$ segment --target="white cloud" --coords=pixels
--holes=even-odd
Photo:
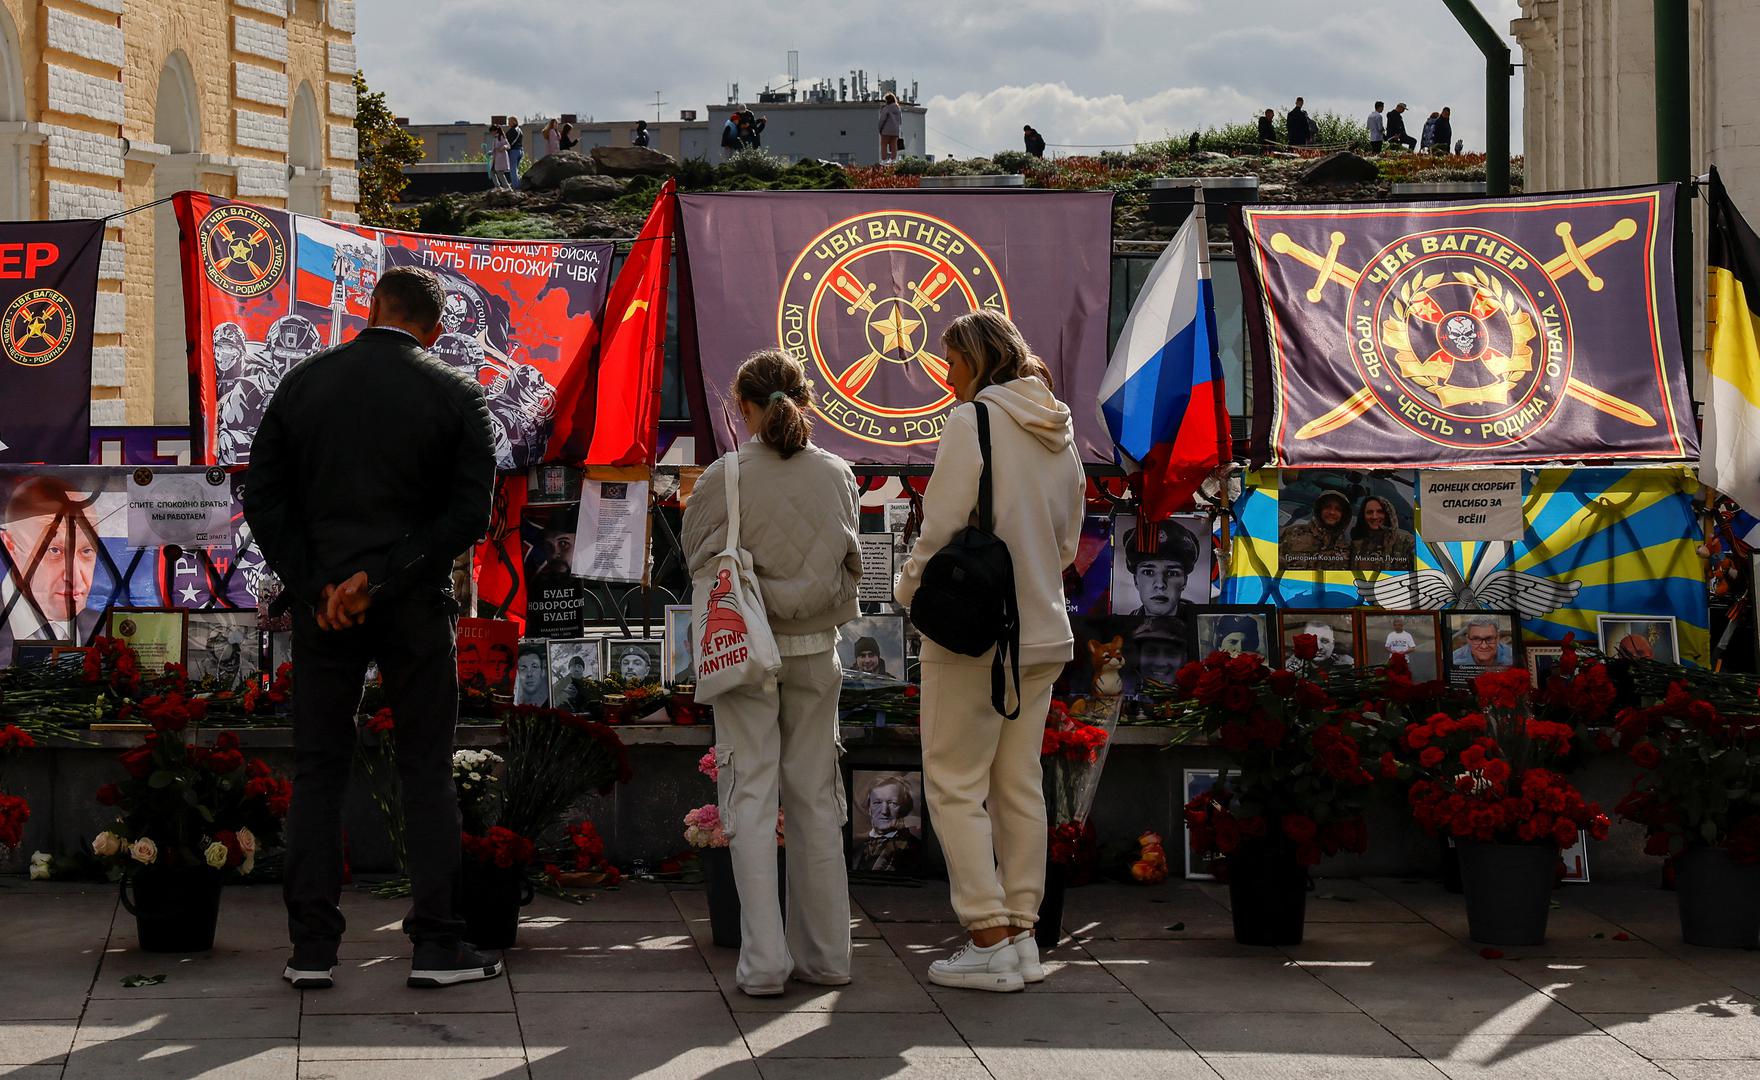
[[[1040,83],[1024,86],[1005,86],[983,93],[971,92],[952,97],[938,95],[928,101],[929,151],[939,156],[966,157],[1022,147],[1022,124],[1032,124],[1046,139],[1053,154],[1092,153],[1104,148],[1121,149],[1139,142],[1174,137],[1250,115],[1254,102],[1237,92],[1186,87],[1170,88],[1143,98],[1130,99],[1121,94],[1085,97],[1062,83]]]

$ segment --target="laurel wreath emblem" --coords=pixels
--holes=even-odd
[[[1531,316],[1520,304],[1518,295],[1480,266],[1470,271],[1424,273],[1418,270],[1400,284],[1392,304],[1394,317],[1382,321],[1381,343],[1394,354],[1394,364],[1406,379],[1434,396],[1443,407],[1461,404],[1507,404],[1518,382],[1533,370],[1532,340],[1538,335]],[[1490,349],[1478,361],[1495,380],[1483,386],[1455,386],[1450,381],[1459,361],[1438,351],[1429,358],[1419,356],[1413,344],[1408,324],[1412,309],[1430,298],[1431,293],[1450,279],[1473,290],[1476,300],[1487,302],[1506,322],[1512,342],[1508,355]]]

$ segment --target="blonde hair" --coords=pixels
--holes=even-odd
[[[1007,317],[992,309],[982,308],[955,318],[943,331],[941,341],[944,349],[959,351],[973,368],[972,395],[985,387],[1028,377],[1039,378],[1048,388],[1055,389],[1048,368],[1032,351],[1017,327]]]
[[[764,410],[756,433],[760,439],[786,459],[809,444],[812,422],[805,411],[809,401],[804,366],[780,351],[772,349],[755,352],[742,363],[733,380],[732,391],[735,396]]]

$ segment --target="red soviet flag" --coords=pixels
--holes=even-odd
[[[666,319],[666,303],[676,211],[675,181],[667,181],[610,290],[606,305],[596,383],[597,403],[581,403],[593,412],[590,429],[579,432],[565,444],[563,459],[589,466],[650,465],[655,461]]]

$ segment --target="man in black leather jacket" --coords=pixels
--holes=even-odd
[[[368,328],[349,343],[308,356],[281,380],[256,435],[243,496],[245,515],[264,557],[283,582],[294,620],[293,647],[299,682],[294,701],[296,775],[286,834],[285,896],[294,951],[283,977],[300,989],[329,987],[345,923],[339,905],[343,866],[342,809],[356,736],[355,722],[368,663],[376,660],[394,717],[413,903],[403,927],[414,943],[410,986],[441,986],[499,975],[501,960],[480,954],[464,942],[455,899],[460,866],[459,815],[450,767],[458,705],[455,641],[458,606],[450,590],[450,567],[488,528],[495,468],[489,417],[481,387],[426,351],[438,337],[445,295],[437,277],[425,270],[398,267],[382,274],[373,296]]]

